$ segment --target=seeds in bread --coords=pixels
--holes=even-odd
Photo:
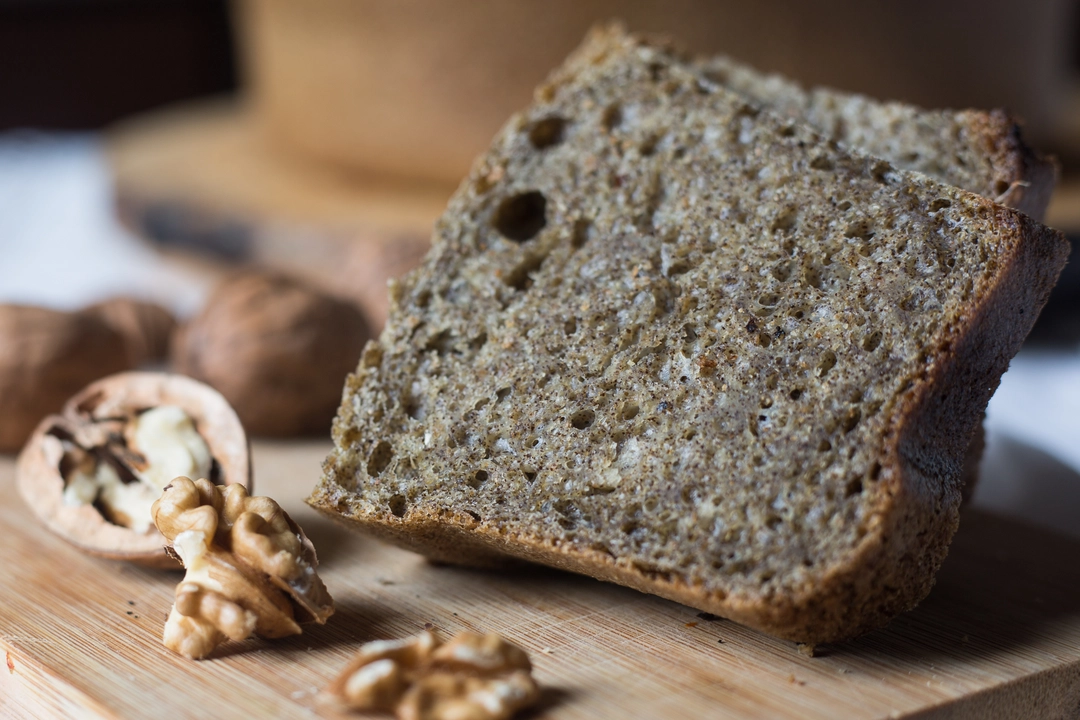
[[[315,507],[441,561],[491,564],[511,557],[537,561],[651,592],[801,643],[835,641],[878,627],[925,596],[956,527],[963,453],[991,393],[1045,300],[1065,259],[1065,238],[1014,210],[858,153],[756,107],[709,80],[669,50],[610,29],[596,32],[537,93],[534,105],[510,121],[449,203],[423,266],[392,286],[390,322],[348,381],[323,479],[308,500]]]

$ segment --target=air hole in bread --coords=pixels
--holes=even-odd
[[[818,448],[818,452],[827,452],[831,450],[832,446],[831,442],[827,438],[820,441]]]
[[[385,440],[377,443],[370,453],[366,466],[367,474],[371,477],[376,477],[384,471],[390,463],[393,457],[393,452],[389,443]]]
[[[467,479],[467,484],[474,489],[478,489],[488,480],[489,476],[488,472],[484,470],[477,470],[472,476]]]
[[[845,489],[845,493],[848,498],[863,492],[863,481],[859,478],[855,478],[848,482]]]
[[[894,174],[894,169],[888,162],[882,161],[878,161],[871,166],[870,171],[871,177],[876,181],[883,184],[890,184],[891,180],[890,175]]]
[[[493,222],[494,227],[503,237],[516,242],[525,242],[536,236],[546,226],[546,197],[536,190],[518,194],[505,199],[499,205],[494,215]]]
[[[856,426],[861,419],[862,415],[860,410],[856,408],[850,411],[845,417],[842,426],[844,434],[851,432]]]
[[[863,219],[848,224],[844,233],[845,237],[852,238],[857,238],[865,240],[872,238],[874,234],[872,226],[868,220]]]
[[[503,277],[503,283],[517,291],[524,291],[531,287],[533,283],[533,277],[540,269],[547,255],[533,254],[528,255]]]
[[[666,274],[669,277],[675,277],[689,272],[693,267],[689,261],[685,259],[680,259],[670,264]]]
[[[811,159],[810,164],[811,169],[817,170],[830,171],[834,169],[834,163],[832,159],[825,155],[820,155]]]
[[[772,274],[778,281],[783,282],[787,281],[791,274],[791,267],[790,263],[781,263],[773,268]]]
[[[777,305],[780,299],[779,293],[766,293],[758,297],[758,303],[763,306],[770,307]]]
[[[623,117],[622,107],[617,103],[608,106],[603,112],[601,119],[601,124],[605,131],[610,133],[622,123]]]
[[[576,411],[570,416],[570,423],[575,429],[582,430],[591,426],[595,419],[595,412],[590,409],[584,408]]]
[[[882,331],[875,330],[869,334],[863,339],[862,344],[863,349],[869,352],[874,351],[881,343],[883,336]]]
[[[789,396],[792,400],[796,401],[800,399],[805,391],[801,388],[795,388],[790,391]]]
[[[951,201],[942,197],[931,202],[929,208],[931,212],[936,212],[942,209],[946,208],[951,207]]]
[[[529,141],[537,150],[542,150],[562,142],[567,121],[559,116],[548,116],[533,123],[528,134]]]
[[[837,362],[837,356],[831,349],[823,353],[816,370],[817,377],[823,378],[827,376],[830,370],[834,368]]]
[[[397,494],[390,497],[388,501],[388,505],[391,512],[396,517],[401,518],[405,516],[407,509],[407,500],[405,496],[400,494]]]
[[[564,333],[569,336],[577,332],[578,326],[577,319],[572,317],[565,321],[563,325]]]
[[[425,351],[434,351],[440,355],[444,355],[454,350],[454,335],[448,328],[430,337],[425,346]]]
[[[579,249],[585,245],[591,237],[593,228],[592,221],[582,219],[576,221],[571,236],[571,247],[575,250]]]
[[[657,147],[663,136],[662,135],[653,133],[648,135],[639,147],[639,153],[644,157],[648,157],[653,155]]]

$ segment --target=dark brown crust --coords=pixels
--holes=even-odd
[[[985,151],[992,159],[997,197],[993,198],[996,202],[1019,210],[1037,220],[1043,220],[1058,174],[1058,165],[1054,158],[1039,154],[1022,141],[1020,124],[1004,110],[998,109],[988,113],[971,111],[969,128],[975,137],[981,138],[985,146]]]
[[[865,536],[846,561],[824,572],[819,583],[799,594],[758,598],[711,594],[672,575],[647,572],[600,552],[547,541],[479,523],[464,513],[431,514],[414,508],[404,520],[387,513],[365,515],[352,514],[347,501],[335,499],[323,484],[308,502],[329,516],[442,562],[495,566],[511,558],[533,561],[617,583],[715,613],[782,638],[810,643],[844,640],[886,624],[893,616],[916,605],[929,591],[958,523],[963,458],[988,400],[1048,296],[1065,261],[1069,246],[1061,233],[1042,226],[1018,213],[984,200],[1000,226],[1006,251],[997,261],[1002,265],[995,282],[978,297],[970,312],[939,333],[930,361],[893,408],[882,456],[878,500],[874,513],[864,522]]]

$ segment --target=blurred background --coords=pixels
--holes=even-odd
[[[197,312],[212,287],[234,269],[251,265],[282,270],[358,305],[376,330],[385,319],[385,280],[414,266],[426,248],[432,223],[474,157],[511,112],[527,104],[532,90],[597,21],[619,17],[632,29],[668,33],[697,53],[723,53],[801,81],[934,107],[1005,107],[1023,118],[1029,143],[1058,156],[1064,172],[1046,222],[1080,238],[1080,8],[1073,0],[910,0],[906,2],[679,0],[305,0],[0,0],[0,302],[34,304],[71,310],[119,293],[156,301],[184,318]],[[1066,271],[1038,327],[990,406],[988,448],[977,502],[1080,535],[1080,502],[1060,503],[1061,493],[1080,489],[1080,262]]]

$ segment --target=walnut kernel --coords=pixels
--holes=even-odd
[[[433,631],[425,631],[413,637],[398,641],[377,641],[364,645],[350,664],[328,688],[328,692],[349,707],[357,710],[394,712],[400,720],[501,720],[536,702],[540,692],[531,675],[531,664],[525,651],[494,633],[482,635],[464,630],[443,645]]]
[[[155,523],[185,567],[185,577],[176,590],[175,602],[165,626],[163,640],[168,648],[191,659],[203,659],[225,640],[244,640],[254,633],[268,639],[301,633],[300,622],[324,623],[333,613],[333,602],[316,571],[317,559],[312,544],[278,504],[270,498],[250,496],[242,485],[218,486],[204,479],[193,481],[183,476],[172,481],[152,508]]]

